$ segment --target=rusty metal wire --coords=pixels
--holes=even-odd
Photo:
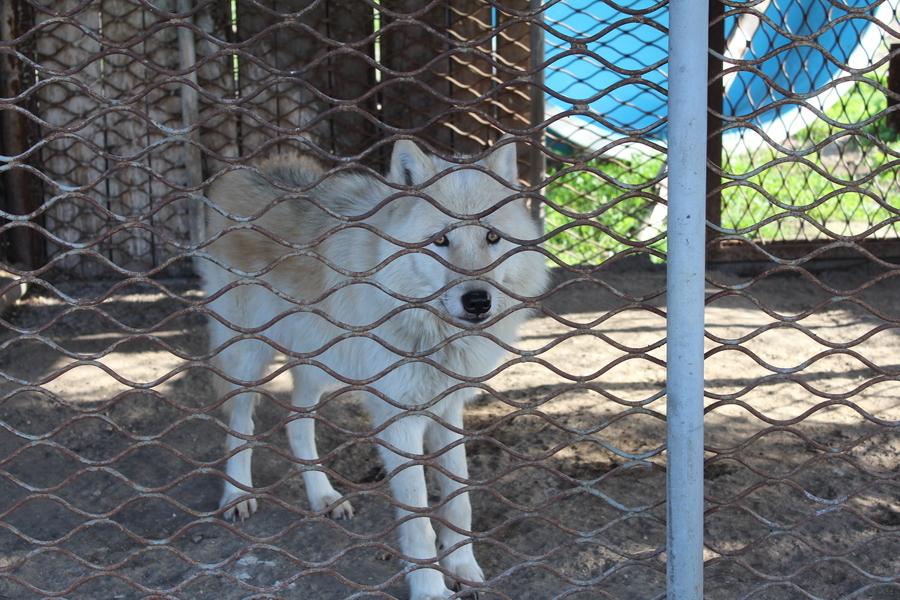
[[[506,362],[484,377],[464,378],[425,406],[463,387],[479,390],[461,433],[470,457],[470,477],[460,481],[476,509],[471,541],[487,575],[482,598],[661,598],[665,596],[665,277],[665,77],[665,3],[602,4],[613,17],[597,20],[592,3],[320,1],[296,3],[143,1],[21,2],[32,18],[0,45],[5,60],[35,78],[26,88],[0,98],[0,110],[37,129],[33,140],[3,164],[40,192],[26,210],[4,210],[4,235],[25,228],[44,242],[48,260],[34,265],[7,264],[0,297],[28,284],[33,295],[0,322],[0,598],[406,598],[403,575],[423,565],[399,551],[390,479],[377,465],[378,428],[360,416],[360,392],[378,393],[372,381],[337,376],[344,386],[306,410],[292,406],[284,375],[294,366],[312,364],[340,338],[304,355],[282,347],[283,358],[259,381],[241,382],[208,361],[238,339],[265,340],[265,326],[233,328],[236,338],[213,349],[203,333],[213,299],[249,281],[286,296],[257,277],[310,249],[256,229],[285,247],[285,257],[206,298],[199,293],[192,264],[215,240],[197,228],[197,205],[216,210],[202,194],[221,174],[285,149],[303,150],[330,162],[329,176],[349,168],[383,172],[393,140],[414,138],[445,158],[480,152],[506,132],[521,140],[522,196],[541,209],[547,225],[540,250],[555,269],[552,287],[536,298],[516,298],[538,315]],[[746,247],[776,264],[747,276],[716,270],[708,278],[707,594],[715,598],[893,598],[900,588],[897,364],[873,345],[900,330],[895,294],[897,265],[868,242],[896,238],[898,149],[878,125],[891,109],[876,103],[889,55],[877,54],[843,78],[856,87],[802,136],[749,148],[754,116],[722,112],[723,129],[744,131],[717,168],[724,211],[709,247]],[[244,522],[225,521],[218,506],[226,459],[246,446],[256,449],[256,485],[246,491],[262,501],[261,511]],[[258,432],[229,454],[221,446],[228,428],[221,408],[232,395],[210,391],[218,378],[260,393]],[[300,475],[323,470],[358,511],[353,522],[333,521],[307,505]],[[765,16],[773,3],[726,3],[723,21],[752,15],[790,42],[834,57],[816,35],[801,38]],[[315,462],[298,459],[289,452],[284,427],[314,410],[322,455]],[[617,78],[602,88],[576,74],[563,89],[546,83],[553,70],[576,73],[585,63]],[[651,59],[632,65],[610,49],[617,37],[641,39]],[[809,261],[847,250],[860,261],[851,272],[817,268]],[[721,54],[726,70],[762,73],[762,62]],[[372,329],[403,311],[397,308],[364,328],[341,324],[350,336],[377,338]],[[187,30],[193,38],[197,62],[185,66],[178,36]],[[762,242],[824,239],[825,247],[790,249]],[[776,292],[787,285],[805,290],[805,301],[784,304]],[[602,115],[591,104],[610,95],[622,110]],[[534,123],[529,110],[538,97],[548,99],[547,113]],[[796,185],[813,190],[811,201],[779,195]],[[616,135],[573,144],[599,125]],[[196,121],[186,120],[186,89],[195,92]],[[407,458],[431,468],[442,451]],[[643,92],[657,101],[637,107],[641,122],[629,110]],[[541,58],[531,43],[537,30],[548,40]],[[873,20],[874,13],[845,9],[845,19]],[[423,353],[402,358],[444,368]],[[796,341],[790,352],[772,341],[777,335]],[[897,37],[897,23],[883,21],[879,30]],[[292,301],[296,311],[309,311],[313,300]],[[451,526],[438,512],[428,512],[432,522]],[[422,246],[392,240],[405,253]],[[790,98],[810,111],[810,98]]]
[[[896,461],[875,458],[877,445],[896,443],[900,415],[889,405],[899,372],[894,361],[876,350],[877,340],[897,335],[898,313],[877,300],[877,295],[893,293],[897,273],[896,252],[898,145],[886,122],[895,93],[885,87],[885,74],[893,53],[886,42],[899,34],[888,5],[867,7],[839,4],[811,6],[808,23],[789,19],[790,3],[726,4],[721,18],[735,35],[716,56],[723,59],[722,79],[764,81],[770,95],[757,112],[742,112],[726,104],[718,115],[725,133],[718,187],[711,191],[715,202],[721,201],[721,218],[709,243],[716,256],[740,260],[766,259],[766,266],[741,278],[724,272],[710,273],[707,307],[707,372],[741,371],[746,377],[707,379],[706,592],[713,597],[886,598],[898,594],[898,562],[889,556],[898,536]],[[772,54],[807,56],[808,64],[840,65],[837,75],[809,93],[794,93],[791,86],[803,86],[806,73],[772,72],[771,54],[741,60],[748,34],[778,40]],[[850,65],[834,56],[840,52],[831,28],[849,23],[861,34],[871,22],[876,23]],[[792,114],[779,135],[758,127],[762,114]],[[784,284],[798,289],[797,301],[788,306],[772,290]],[[743,314],[746,326],[730,325],[719,319],[724,311]],[[816,22],[818,8],[828,15],[827,25],[815,31],[804,30]],[[847,263],[816,262],[828,258],[851,260]],[[776,341],[791,339],[786,348]]]
[[[853,2],[810,5],[807,18],[797,19],[800,9],[788,1],[729,5],[719,19],[731,35],[715,55],[723,61],[719,84],[745,89],[744,95],[729,94],[719,116],[728,151],[713,161],[721,166],[715,200],[721,204],[721,242],[734,258],[763,257],[756,246],[767,243],[778,258],[796,258],[821,246],[836,250],[829,257],[859,255],[838,248],[868,246],[882,256],[896,256],[898,190],[896,130],[888,124],[897,90],[886,87],[889,64],[897,52],[889,47],[898,34],[895,11],[888,2],[867,7]],[[773,40],[770,51],[762,52],[759,39]],[[847,38],[855,38],[859,45],[849,53]],[[795,64],[804,68],[792,73]]]

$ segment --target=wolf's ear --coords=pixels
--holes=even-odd
[[[412,186],[424,182],[435,175],[435,168],[431,160],[414,142],[407,140],[398,140],[394,145],[392,153],[388,181],[399,185]]]
[[[491,152],[485,158],[483,162],[484,166],[495,173],[507,182],[515,186],[518,182],[518,175],[516,142],[506,142],[513,137],[507,134],[501,137],[493,147]]]

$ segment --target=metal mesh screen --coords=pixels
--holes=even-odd
[[[0,369],[0,598],[408,598],[404,576],[429,565],[403,553],[390,481],[378,458],[381,428],[365,416],[363,396],[374,383],[349,380],[315,405],[319,460],[299,460],[292,452],[285,430],[310,412],[293,406],[289,370],[312,359],[287,353],[243,388],[259,392],[255,433],[239,438],[254,453],[252,494],[261,510],[245,520],[227,521],[219,504],[226,469],[227,395],[217,391],[230,372],[210,365],[222,348],[208,339],[206,324],[217,316],[192,273],[211,245],[200,214],[215,209],[204,195],[223,170],[256,169],[264,157],[298,149],[327,162],[329,177],[351,168],[384,173],[394,141],[410,138],[454,164],[510,133],[518,142],[521,189],[510,192],[543,218],[542,253],[553,274],[547,291],[520,301],[536,313],[491,377],[459,377],[458,386],[476,390],[461,430],[470,468],[460,487],[472,500],[473,530],[463,532],[486,575],[480,598],[658,599],[665,596],[665,477],[666,175],[667,3],[320,1],[309,2],[49,1],[4,3],[3,68],[2,119],[3,248],[9,276],[0,280],[0,297],[11,298],[27,285],[31,294],[3,316]],[[899,320],[892,242],[896,237],[898,146],[890,121],[900,97],[889,83],[897,4],[768,2],[713,4],[722,44],[712,49],[710,148],[710,220],[710,257],[768,260],[764,265],[713,266],[707,289],[706,585],[709,598],[894,598],[900,589],[896,333]],[[322,471],[357,512],[353,520],[333,520],[307,503],[303,473]],[[411,458],[429,467],[430,505],[442,506],[438,452]],[[245,338],[266,339],[266,331],[232,328]],[[846,46],[842,25],[857,33],[860,46]],[[263,280],[243,271],[233,288]],[[428,513],[437,530],[449,524],[439,512]],[[815,257],[850,259],[844,263],[811,263]],[[800,77],[798,63],[819,69]],[[284,192],[304,199],[303,187]],[[422,360],[412,351],[397,360]]]
[[[667,23],[660,4],[634,3],[626,7],[592,2],[568,2],[549,5],[546,11],[546,81],[549,89],[546,102],[547,142],[557,155],[549,163],[547,195],[553,209],[546,212],[547,231],[557,233],[546,243],[557,259],[568,264],[597,263],[618,254],[647,253],[659,259],[664,251],[665,209],[665,148],[659,137],[665,126]]]
[[[55,256],[80,247],[92,251],[57,264],[65,270],[80,268],[85,276],[109,276],[111,264],[127,273],[149,270],[182,252],[173,244],[188,237],[187,205],[174,195],[172,184],[183,186],[186,182],[182,144],[173,142],[170,130],[182,127],[180,85],[164,71],[178,70],[177,30],[167,26],[166,15],[133,2],[76,7],[61,20],[55,11],[36,10],[34,49],[37,70],[36,93],[42,119],[40,158],[44,183],[45,226],[53,234],[49,254]]]
[[[721,147],[713,145],[710,193],[710,220],[717,226],[708,243],[714,259],[772,260],[751,270],[710,271],[708,278],[707,333],[706,593],[715,598],[888,598],[898,593],[896,487],[897,454],[879,451],[896,445],[898,418],[894,397],[896,361],[876,339],[893,344],[899,313],[885,301],[895,294],[897,197],[898,149],[895,130],[886,127],[897,92],[886,87],[886,72],[897,55],[889,41],[897,36],[896,4],[773,2],[721,6],[717,21],[723,44],[712,52],[713,85],[724,91],[721,106],[711,109],[711,136],[721,133]],[[848,262],[815,262],[815,257]]]
[[[896,38],[896,7],[887,2],[873,7],[853,1],[845,4],[768,2],[727,11],[720,20],[722,71],[716,83],[724,89],[725,98],[719,110],[726,118],[713,124],[715,133],[721,132],[723,152],[712,159],[723,168],[715,198],[724,234],[736,232],[743,241],[770,245],[778,257],[797,258],[797,246],[812,242],[820,245],[849,240],[883,245],[880,255],[897,254],[890,243],[897,240],[894,210],[897,206],[896,129],[888,124],[891,112],[886,110],[893,97],[887,86],[891,40]],[[736,259],[756,256],[749,244],[737,242],[730,248]]]

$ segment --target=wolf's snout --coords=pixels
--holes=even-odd
[[[464,310],[469,314],[473,316],[477,316],[481,314],[489,312],[491,308],[491,297],[487,291],[480,290],[468,292],[463,295],[461,299]]]

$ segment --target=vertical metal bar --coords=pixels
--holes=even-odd
[[[541,86],[544,82],[544,70],[539,68],[543,64],[545,57],[545,45],[544,30],[539,24],[543,19],[543,0],[530,0],[530,8],[533,12],[533,19],[530,29],[530,40],[531,54],[530,58],[531,82],[530,90],[531,102],[531,112],[530,119],[532,128],[542,124],[545,118],[544,92]],[[534,143],[531,147],[530,154],[530,186],[537,186],[543,183],[546,173],[546,156],[541,149],[544,143],[545,133],[543,129],[538,129],[532,136]],[[539,222],[543,222],[542,209],[544,205],[533,197],[530,201],[530,210],[533,218]]]
[[[891,109],[900,103],[900,44],[891,44],[889,50],[889,65],[887,81],[888,90],[892,93],[887,94],[887,109]],[[900,131],[900,109],[887,112],[886,119],[887,125],[896,131]]]
[[[721,170],[723,160],[722,133],[722,120],[718,115],[723,114],[724,96],[723,60],[719,57],[725,55],[726,43],[724,20],[724,5],[721,0],[709,0],[709,15],[711,22],[709,29],[709,48],[716,53],[708,52],[707,127],[708,131],[706,200],[707,212],[706,219],[710,224],[720,226],[722,218],[722,191],[714,191],[721,185],[721,177],[717,169]],[[706,232],[707,242],[713,239],[719,234],[710,227]]]
[[[709,0],[673,0],[670,4],[668,128],[669,200],[668,224],[667,411],[667,600],[701,600],[703,593],[703,375],[706,153],[707,133],[706,104]]]
[[[195,35],[188,27],[179,27],[178,37],[180,56],[180,66],[182,70],[194,69],[185,76],[191,83],[197,84]],[[184,145],[184,156],[188,187],[199,187],[203,181],[201,152],[198,147],[186,141]],[[182,110],[182,128],[187,129],[196,125],[199,121],[199,96],[196,89],[184,84],[181,88]],[[190,242],[195,245],[205,240],[205,221],[202,202],[194,192],[189,199]],[[186,24],[193,24],[193,17],[186,14],[193,8],[193,0],[178,0],[178,10]],[[188,136],[188,140],[199,141],[199,130],[195,129]]]

